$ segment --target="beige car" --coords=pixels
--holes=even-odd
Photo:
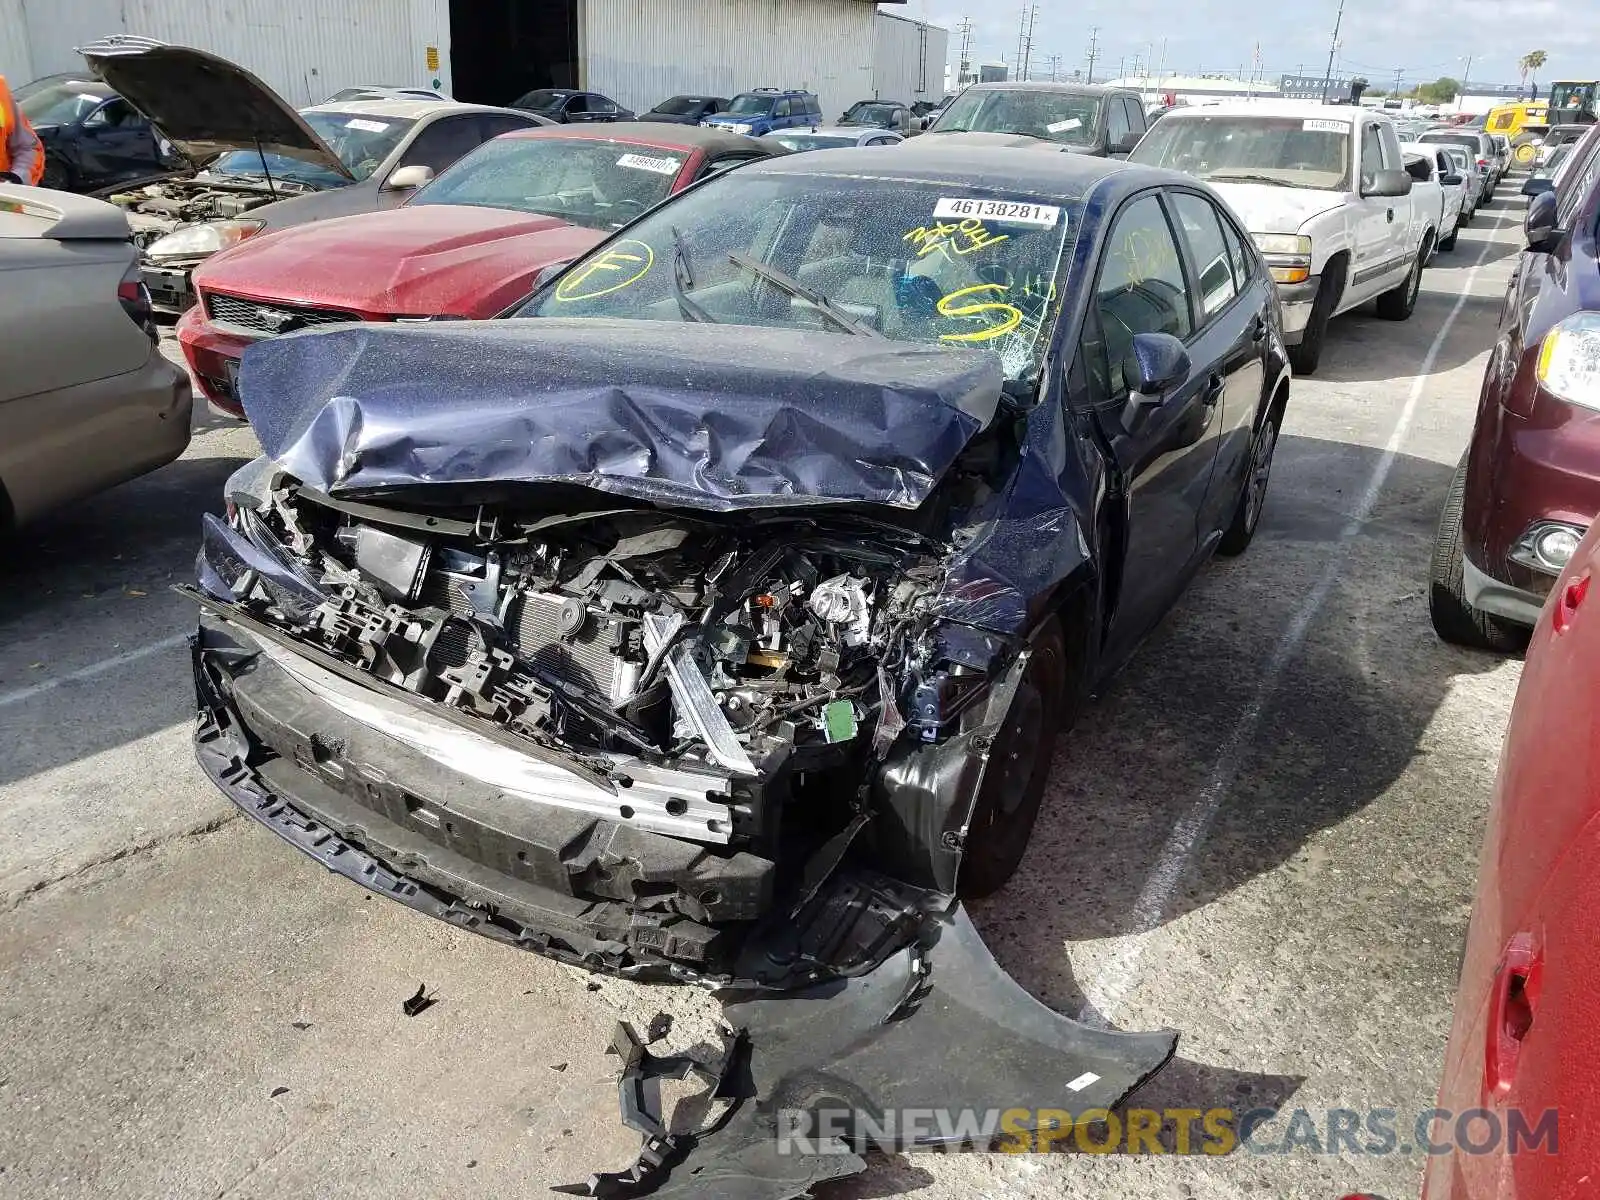
[[[109,204],[83,196],[36,188],[0,185],[0,531],[27,523],[47,511],[162,466],[182,454],[190,438],[191,392],[186,375],[160,355],[151,332],[149,294],[140,282],[138,258],[124,212]]]

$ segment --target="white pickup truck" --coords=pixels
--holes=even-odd
[[[1311,374],[1319,360],[1331,317],[1376,299],[1378,315],[1393,320],[1407,319],[1414,308],[1423,269],[1437,240],[1440,207],[1437,195],[1412,197],[1413,180],[1406,170],[1395,127],[1384,113],[1352,107],[1260,100],[1174,110],[1157,122],[1130,157],[1131,162],[1183,171],[1207,182],[1233,208],[1257,242],[1277,281],[1291,362],[1298,374]]]

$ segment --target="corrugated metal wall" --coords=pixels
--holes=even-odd
[[[872,95],[873,5],[862,0],[583,0],[582,42],[587,64],[586,86],[641,112],[676,94],[729,95],[758,86],[795,87],[817,92],[826,118],[832,120],[852,102]]]
[[[342,87],[359,84],[428,86],[436,78],[449,88],[449,0],[70,0],[53,4],[27,2],[24,19],[34,75],[83,67],[74,46],[112,33],[132,33],[205,49],[245,65],[296,105],[312,104]],[[440,70],[430,72],[425,58],[428,45],[439,48]],[[0,0],[0,14],[15,6],[18,0]]]
[[[948,50],[948,31],[940,27],[908,20],[880,12],[876,15],[874,28],[873,84],[877,98],[913,103],[919,100],[940,100],[944,91],[944,73]]]
[[[4,76],[14,88],[36,77],[40,73],[34,71],[21,0],[0,0],[0,76]]]

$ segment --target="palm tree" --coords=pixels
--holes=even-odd
[[[1536,77],[1538,70],[1544,66],[1547,60],[1547,53],[1543,50],[1534,50],[1523,55],[1519,61],[1519,68],[1522,80],[1527,80],[1532,73],[1533,77],[1533,94],[1537,95],[1537,82]]]

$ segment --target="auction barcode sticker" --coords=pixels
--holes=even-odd
[[[665,175],[675,174],[679,167],[678,162],[671,158],[648,156],[635,153],[625,153],[617,161],[618,166]]]
[[[1054,227],[1061,221],[1062,211],[1060,207],[1036,204],[972,198],[941,197],[936,203],[933,215],[937,218],[961,220],[974,219],[1004,223],[1033,225],[1046,228]]]
[[[372,133],[382,133],[388,130],[390,126],[388,122],[375,121],[362,118],[354,118],[345,122],[346,128]]]
[[[1321,132],[1339,134],[1348,134],[1351,128],[1349,123],[1337,120],[1323,119],[1306,119],[1303,123],[1303,131],[1312,132]]]
[[[1047,132],[1053,134],[1071,131],[1080,128],[1083,122],[1078,118],[1069,118],[1046,125]]]

